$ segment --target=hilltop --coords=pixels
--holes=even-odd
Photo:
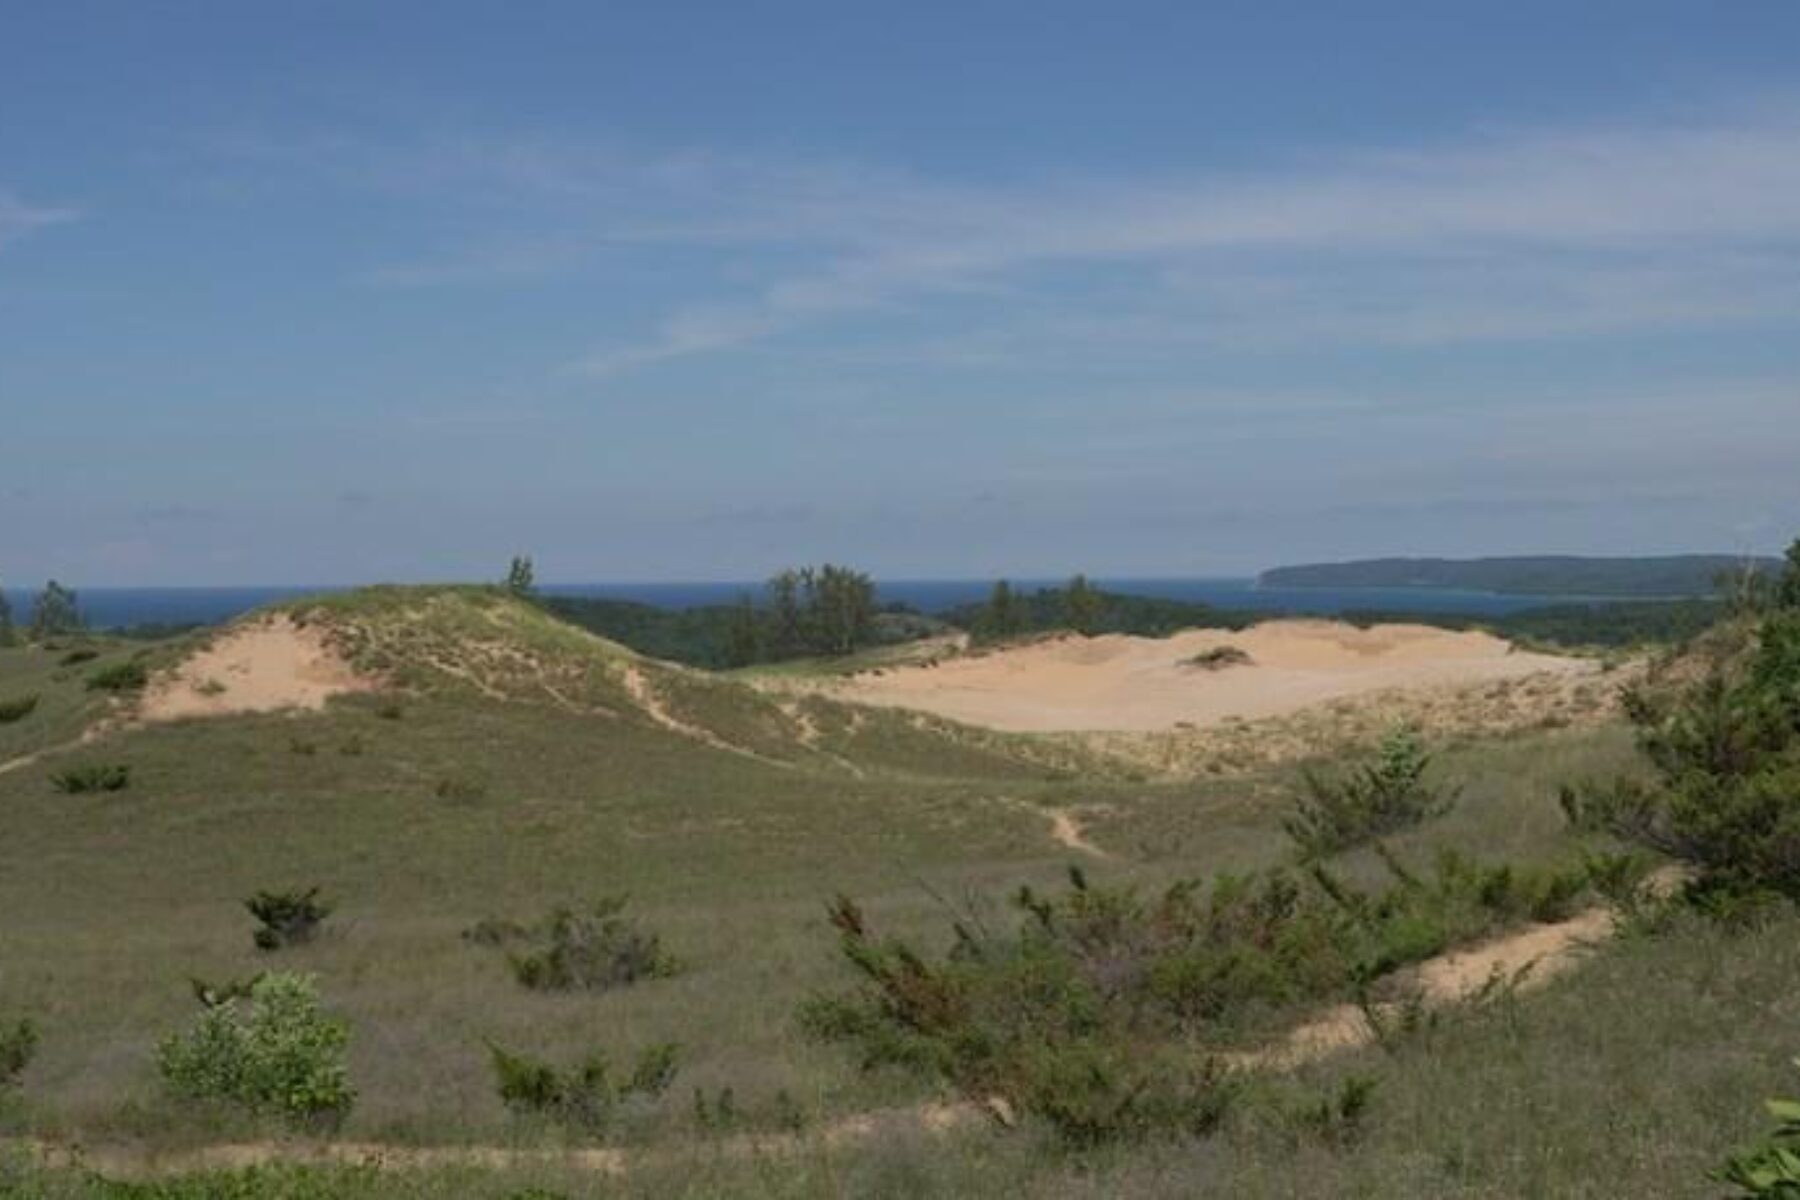
[[[1714,554],[1650,557],[1523,556],[1464,559],[1422,558],[1387,558],[1286,566],[1262,572],[1258,583],[1268,587],[1344,587],[1453,589],[1508,594],[1560,596],[1693,598],[1714,594],[1719,576],[1751,570],[1770,579],[1781,573],[1781,559]]]

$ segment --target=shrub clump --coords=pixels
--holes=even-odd
[[[98,669],[87,677],[86,686],[88,690],[118,693],[142,690],[148,683],[148,674],[142,662],[129,661]]]
[[[1009,1125],[1022,1115],[1044,1120],[1064,1143],[1080,1147],[1156,1134],[1205,1134],[1225,1115],[1236,1086],[1213,1052],[1302,1005],[1359,996],[1397,969],[1514,921],[1565,916],[1586,889],[1586,870],[1526,871],[1445,856],[1430,875],[1416,875],[1390,857],[1391,885],[1365,895],[1317,868],[1304,877],[1285,872],[1180,881],[1150,899],[1127,887],[1097,887],[1073,870],[1069,889],[1049,897],[1024,888],[1016,895],[1017,929],[999,933],[973,917],[955,923],[948,952],[934,958],[900,939],[879,937],[855,902],[841,896],[829,911],[843,957],[860,979],[850,991],[813,997],[800,1009],[801,1026],[818,1040],[848,1045],[866,1069],[892,1065],[944,1083]]]
[[[604,990],[677,973],[680,963],[662,947],[660,936],[642,928],[636,920],[624,914],[627,896],[609,896],[584,911],[561,906],[533,927],[508,921],[484,920],[463,934],[471,942],[505,948],[512,972],[520,983],[533,990]]]
[[[0,1092],[16,1086],[21,1076],[34,1057],[40,1039],[36,1026],[27,1018],[20,1018],[9,1026],[0,1026]]]
[[[130,784],[130,766],[121,764],[90,764],[69,768],[51,775],[50,782],[56,790],[65,794],[75,794],[122,791]]]
[[[245,907],[260,925],[253,933],[253,942],[258,949],[267,952],[310,942],[316,937],[321,925],[334,909],[332,905],[320,899],[320,888],[315,886],[304,890],[260,891],[244,902]]]
[[[1252,657],[1240,647],[1228,644],[1213,647],[1182,660],[1181,665],[1209,671],[1216,671],[1236,666],[1249,665],[1253,662]]]
[[[269,973],[253,981],[245,994],[225,996],[206,1006],[188,1030],[168,1036],[158,1047],[158,1068],[170,1093],[185,1100],[228,1103],[259,1115],[273,1115],[294,1123],[333,1125],[347,1115],[356,1095],[347,1078],[345,1055],[349,1034],[347,1023],[324,1014],[312,977],[288,973]]]
[[[1774,896],[1800,901],[1800,608],[1768,613],[1740,650],[1719,654],[1699,681],[1681,691],[1627,694],[1625,707],[1653,773],[1649,782],[1632,778],[1565,788],[1561,796],[1565,812],[1577,828],[1602,831],[1676,859],[1694,870],[1688,897],[1728,912],[1745,900]]]
[[[1305,860],[1316,859],[1413,827],[1447,812],[1455,801],[1459,788],[1433,784],[1426,778],[1432,761],[1416,731],[1404,726],[1390,731],[1371,758],[1336,776],[1307,769],[1302,775],[1305,791],[1294,812],[1283,821],[1283,826]]]
[[[500,1099],[515,1113],[542,1117],[589,1132],[602,1132],[611,1126],[621,1111],[633,1104],[653,1102],[665,1092],[675,1077],[678,1049],[674,1043],[657,1043],[643,1050],[628,1073],[617,1076],[605,1052],[593,1051],[574,1067],[561,1070],[547,1062],[511,1052],[489,1042],[490,1055]]]
[[[34,693],[0,703],[0,724],[10,724],[21,720],[32,713],[38,707],[39,695]]]
[[[1776,1099],[1765,1102],[1767,1109],[1777,1122],[1777,1126],[1756,1147],[1733,1156],[1714,1174],[1714,1178],[1740,1189],[1734,1194],[1744,1200],[1794,1200],[1800,1196],[1800,1100]]]

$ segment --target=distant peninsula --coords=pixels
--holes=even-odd
[[[1752,567],[1759,573],[1779,573],[1780,559],[1718,554],[1697,554],[1651,557],[1524,556],[1459,559],[1399,557],[1285,566],[1262,572],[1259,586],[1296,588],[1355,587],[1450,589],[1506,594],[1645,598],[1705,596],[1715,592],[1718,577]]]

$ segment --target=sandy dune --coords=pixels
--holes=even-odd
[[[1473,685],[1543,673],[1587,673],[1597,668],[1589,661],[1522,651],[1489,634],[1398,624],[1363,629],[1325,620],[1279,620],[1240,631],[1192,630],[1163,640],[1111,635],[1086,639],[1065,638],[944,661],[935,666],[910,666],[857,676],[834,686],[834,694],[857,702],[922,710],[972,724],[1008,731],[1147,731],[1280,715],[1336,699],[1391,689]],[[1209,669],[1186,661],[1225,645],[1247,653],[1249,662]]]
[[[153,721],[294,709],[320,709],[331,696],[374,688],[375,682],[357,674],[326,642],[322,631],[297,625],[283,615],[233,627],[219,634],[208,647],[190,658],[174,671],[157,677],[146,691],[139,714],[143,720]]]

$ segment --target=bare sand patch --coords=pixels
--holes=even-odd
[[[210,644],[174,669],[153,679],[142,700],[139,715],[145,722],[297,709],[318,711],[332,696],[375,689],[377,682],[356,672],[329,643],[323,630],[297,624],[285,613],[238,625],[220,633]]]
[[[1530,676],[1592,674],[1599,669],[1593,661],[1524,651],[1491,634],[1400,623],[1363,628],[1327,620],[1277,620],[1239,631],[1195,630],[1160,639],[1113,635],[1088,638],[1068,637],[854,677],[829,686],[834,695],[860,703],[917,709],[967,723],[1014,732],[1100,731],[1141,732],[1279,716],[1328,702],[1383,691],[1492,683]],[[1224,669],[1213,669],[1206,656],[1228,646],[1248,657]]]

